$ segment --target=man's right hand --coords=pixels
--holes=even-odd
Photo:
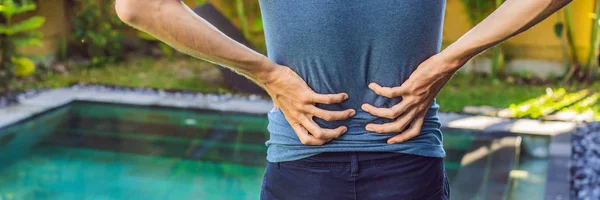
[[[315,107],[316,103],[327,104],[341,103],[348,98],[348,94],[317,94],[308,86],[304,80],[288,67],[278,65],[262,55],[228,37],[206,21],[200,18],[181,1],[165,0],[117,0],[115,5],[118,17],[128,24],[140,30],[148,33],[179,50],[200,59],[207,60],[229,68],[261,84],[272,98],[276,106],[280,108],[302,143],[308,145],[322,145],[344,133],[348,129],[342,126],[335,129],[326,129],[319,127],[313,120],[313,116],[326,120],[344,120],[354,115],[355,111],[350,109],[342,111],[328,111]]]
[[[273,100],[275,107],[280,109],[302,143],[306,145],[322,145],[342,135],[347,131],[347,127],[343,126],[332,129],[321,128],[318,124],[314,122],[313,117],[320,118],[327,121],[344,120],[354,115],[356,111],[352,109],[348,109],[343,111],[330,111],[321,109],[315,106],[315,104],[333,104],[340,103],[348,99],[347,93],[331,94],[319,94],[313,91],[301,77],[288,67],[279,65],[274,67],[259,80]]]

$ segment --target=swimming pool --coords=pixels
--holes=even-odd
[[[179,109],[151,106],[134,106],[76,101],[0,130],[0,199],[224,199],[258,199],[265,162],[266,148],[264,144],[268,137],[266,116],[262,115],[191,109]],[[498,134],[483,135],[461,130],[444,130],[444,143],[447,153],[445,163],[452,187],[453,199],[500,199],[506,197],[510,191],[515,190],[515,185],[508,175],[518,164],[520,138]]]

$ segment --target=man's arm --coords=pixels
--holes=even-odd
[[[264,56],[229,38],[205,20],[198,16],[179,0],[116,0],[116,7],[117,15],[126,23],[157,38],[178,50],[195,57],[225,66],[247,77],[262,86],[273,99],[274,104],[281,110],[303,144],[312,145],[321,145],[342,135],[347,129],[343,126],[333,129],[320,128],[313,120],[313,116],[327,120],[344,120],[354,115],[355,111],[351,109],[340,111],[329,111],[318,108],[314,104],[330,104],[339,103],[347,99],[348,95],[344,93],[334,94],[317,94],[293,71],[288,67],[276,64]]]
[[[452,44],[442,51],[442,55],[456,63],[451,63],[447,70],[451,71],[455,71],[474,56],[499,43],[532,27],[572,1],[573,0],[530,0],[526,1],[518,0],[509,0],[504,3],[494,12]]]
[[[266,64],[270,61],[264,56],[229,38],[209,23],[191,11],[184,3],[179,0],[117,0],[115,5],[117,14],[121,20],[130,25],[153,36],[180,51],[200,59],[206,60],[229,68],[248,77],[253,80],[259,82],[265,79],[268,72],[272,71],[278,66],[271,64]]]
[[[365,129],[379,133],[386,133],[395,132],[400,133],[389,139],[387,143],[400,143],[419,135],[424,118],[434,98],[455,72],[474,56],[495,45],[509,38],[530,28],[570,2],[572,0],[508,0],[489,16],[440,53],[431,57],[419,65],[409,78],[400,87],[383,87],[375,83],[368,84],[370,88],[379,95],[390,97],[402,97],[402,102],[390,108],[378,108],[365,103],[361,108],[374,115],[397,120],[393,122],[384,124],[368,124]],[[410,128],[404,130],[405,126]]]

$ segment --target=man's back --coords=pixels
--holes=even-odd
[[[275,109],[269,113],[271,139],[267,142],[269,146],[268,159],[272,162],[276,162],[299,159],[323,152],[342,151],[389,151],[437,157],[444,157],[444,152],[441,145],[440,125],[437,115],[438,105],[434,102],[426,116],[420,136],[401,144],[386,145],[386,139],[396,134],[377,134],[364,130],[367,123],[386,123],[392,120],[374,116],[360,109],[363,102],[378,107],[390,107],[400,102],[400,98],[388,98],[377,95],[366,86],[370,83],[376,82],[383,86],[391,87],[401,85],[418,65],[429,57],[439,52],[441,44],[441,37],[445,0],[384,0],[380,1],[338,0],[318,0],[286,1],[260,0],[269,58],[279,64],[288,66],[301,76],[315,92],[325,94],[345,92],[349,95],[349,99],[343,103],[330,105],[318,105],[318,107],[330,110],[344,110],[350,108],[357,110],[357,114],[348,120],[328,122],[315,117],[315,121],[322,127],[333,128],[343,125],[348,127],[348,131],[342,136],[321,147],[313,147],[302,145],[280,110]]]

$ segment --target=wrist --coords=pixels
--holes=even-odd
[[[277,71],[283,67],[265,57],[256,68],[259,69],[254,72],[252,76],[255,80],[258,83],[264,87],[266,85],[272,82],[276,79],[277,75]]]
[[[439,58],[443,60],[444,65],[442,68],[443,71],[449,73],[453,73],[460,69],[463,66],[470,60],[472,56],[465,56],[453,53],[453,52],[448,50],[448,48],[435,55],[441,57]]]

